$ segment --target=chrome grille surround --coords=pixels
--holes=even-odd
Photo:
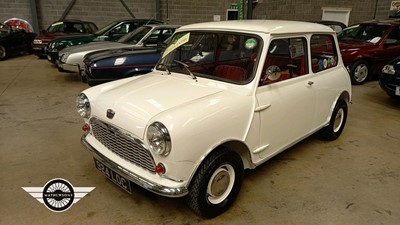
[[[145,169],[155,174],[155,165],[154,160],[149,150],[145,146],[143,142],[130,133],[98,119],[94,117],[90,119],[89,123],[91,127],[91,131],[94,137],[109,150],[127,161]]]

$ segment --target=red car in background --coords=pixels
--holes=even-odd
[[[56,38],[69,35],[86,34],[84,33],[90,34],[96,32],[98,28],[95,23],[87,21],[75,20],[65,20],[61,21],[57,21],[52,23],[47,29],[42,31],[40,35],[35,38],[33,42],[33,53],[40,58],[46,58],[46,50],[48,43]]]
[[[374,20],[374,21],[363,22],[353,26],[348,27],[338,34],[338,39],[341,51],[342,59],[350,74],[352,84],[358,85],[363,83],[368,80],[378,76],[386,63],[399,56],[400,56],[400,20],[392,20],[378,21]]]

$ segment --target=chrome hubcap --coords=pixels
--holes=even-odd
[[[344,118],[344,110],[341,108],[340,108],[337,113],[335,118],[334,123],[333,130],[335,133],[339,131],[342,125]]]
[[[362,82],[367,78],[368,74],[368,68],[365,64],[362,64],[358,65],[355,69],[354,73],[354,77],[357,82]]]
[[[232,190],[235,179],[235,172],[232,166],[228,164],[227,164],[220,166],[213,174],[208,184],[207,191],[208,199],[210,203],[214,204],[218,204],[225,200],[228,196],[231,191]]]

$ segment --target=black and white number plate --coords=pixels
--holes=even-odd
[[[131,190],[130,181],[124,177],[114,171],[95,158],[94,157],[95,164],[97,169],[101,172],[112,181],[119,186],[129,193],[131,193]]]

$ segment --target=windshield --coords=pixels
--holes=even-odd
[[[8,34],[10,31],[10,27],[8,25],[0,23],[0,34]]]
[[[261,50],[262,42],[258,36],[247,34],[228,32],[180,32],[173,36],[168,47],[165,50],[157,67],[157,69],[165,71],[187,74],[194,78],[198,76],[235,83],[242,84],[247,83],[253,78],[256,62]]]
[[[112,27],[119,23],[118,21],[115,21],[111,23],[102,28],[95,32],[95,34],[100,36],[101,35],[102,35],[107,32],[107,31],[111,29],[111,27]]]
[[[82,23],[66,22],[56,22],[49,26],[47,30],[48,33],[63,32],[69,32],[80,33],[84,32],[83,24]]]
[[[122,43],[131,44],[136,44],[152,29],[151,27],[143,26],[138,28],[132,32],[131,32],[126,35],[125,35],[118,40],[118,42]]]
[[[377,43],[388,29],[389,27],[388,25],[368,24],[363,24],[359,25],[353,26],[343,30],[343,31],[338,34],[338,40],[341,41],[349,40],[354,41],[366,42]]]

